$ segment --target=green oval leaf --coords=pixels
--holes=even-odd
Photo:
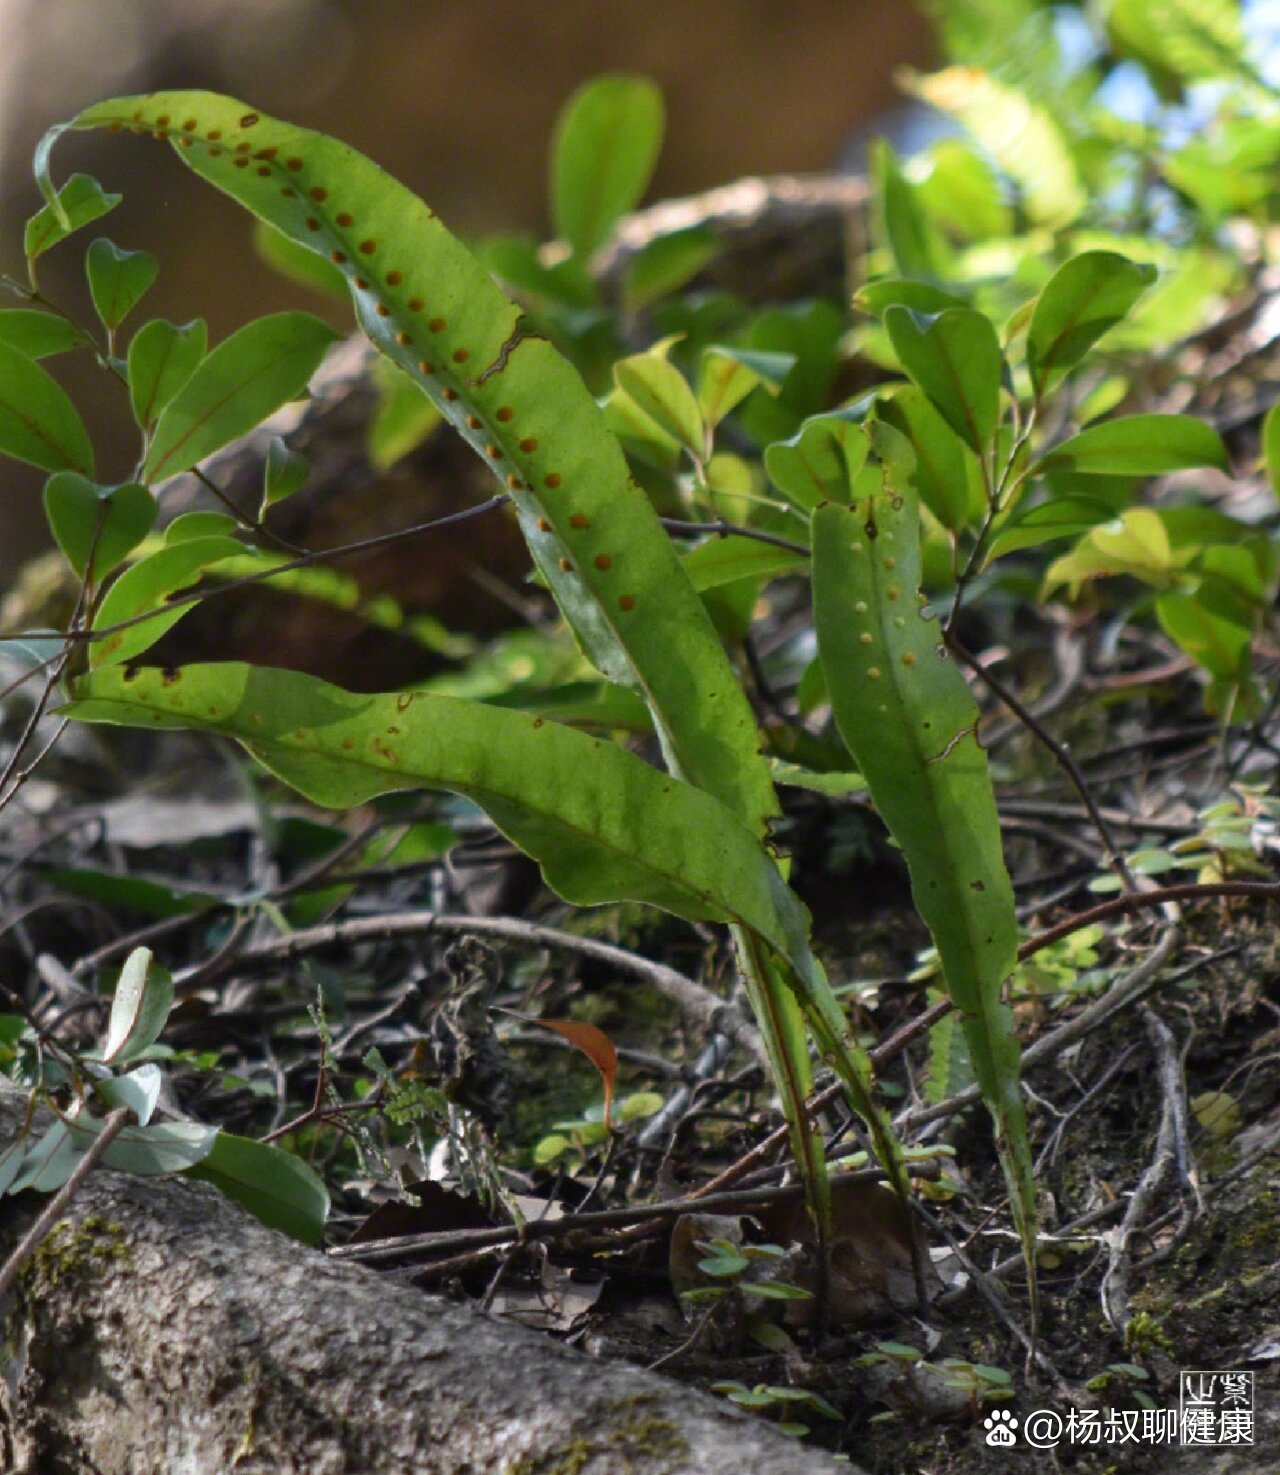
[[[871,177],[875,184],[876,220],[881,241],[889,249],[895,268],[903,277],[933,279],[942,275],[943,244],[939,234],[922,205],[916,189],[907,179],[891,146],[882,139],[876,141],[871,150]]]
[[[700,460],[706,455],[706,432],[699,406],[690,386],[678,369],[667,360],[663,351],[657,349],[620,360],[614,365],[613,374],[619,389],[666,434],[673,438]]]
[[[1080,361],[1097,340],[1122,320],[1158,274],[1155,266],[1138,264],[1115,252],[1098,250],[1083,253],[1061,266],[1041,292],[1031,317],[1027,341],[1027,364],[1038,400]]]
[[[131,404],[136,422],[144,429],[149,428],[180,388],[188,381],[203,358],[207,347],[207,327],[203,320],[197,319],[183,326],[176,326],[162,319],[156,319],[146,324],[134,334],[129,344],[127,367]]]
[[[915,484],[921,499],[942,525],[953,531],[960,531],[982,516],[983,496],[977,464],[956,433],[920,390],[913,385],[904,387],[879,401],[878,412],[881,420],[898,428],[910,441],[916,457]]]
[[[141,946],[130,953],[122,969],[116,986],[103,1054],[105,1064],[123,1064],[149,1047],[159,1036],[173,1003],[174,991],[171,977],[166,969],[154,964],[151,950]]]
[[[986,316],[970,308],[950,308],[933,316],[923,316],[901,306],[891,306],[884,312],[884,323],[903,369],[963,441],[980,456],[986,454],[998,423],[1000,389],[1004,365],[996,330]]]
[[[645,77],[609,74],[588,82],[570,97],[558,122],[552,148],[551,175],[551,205],[554,228],[580,256],[588,255],[606,240],[615,222],[637,205],[649,183],[661,146],[664,127],[664,110],[661,90]]]
[[[302,1159],[282,1149],[220,1131],[208,1152],[199,1163],[187,1170],[187,1176],[209,1183],[248,1210],[263,1223],[305,1243],[320,1244],[329,1210],[329,1197],[322,1180]]]
[[[262,505],[263,513],[269,507],[289,497],[305,483],[310,470],[310,464],[306,457],[291,450],[281,437],[275,436],[270,441],[265,462]],[[423,396],[415,389],[416,398],[421,401]]]
[[[257,320],[234,333],[208,355],[161,412],[143,470],[148,479],[156,482],[189,468],[247,431],[302,392],[338,333],[314,316],[299,312],[285,312]]]
[[[154,282],[158,272],[158,264],[155,258],[145,251],[130,252],[119,248],[107,238],[98,238],[91,243],[86,253],[86,269],[92,300],[97,314],[109,332],[113,332]]]
[[[702,353],[698,375],[698,405],[707,424],[713,428],[753,390],[763,385],[770,394],[777,395],[796,362],[795,355],[738,349],[721,345],[711,345]]]
[[[0,342],[22,353],[32,360],[67,351],[86,342],[85,336],[73,322],[55,314],[36,309],[2,309],[0,313]]]
[[[0,341],[0,452],[49,471],[72,470],[92,478],[94,470],[93,450],[85,425],[65,391],[42,367],[7,344]]]
[[[113,570],[153,527],[157,509],[152,493],[136,482],[113,487],[96,484],[74,472],[59,472],[50,477],[44,488],[45,511],[53,537],[77,574],[97,581]]]
[[[56,196],[58,205],[47,204],[27,222],[24,237],[24,253],[31,263],[67,235],[103,216],[120,202],[122,195],[105,192],[96,180],[87,175],[78,173],[72,175]]]
[[[1156,475],[1191,467],[1210,467],[1230,471],[1229,455],[1219,433],[1205,422],[1186,415],[1142,414],[1114,419],[1087,428],[1044,454],[1032,469],[1033,474],[1060,469],[1082,474]]]
[[[157,611],[152,618],[94,641],[90,649],[91,666],[115,665],[129,660],[144,651],[189,611],[189,605],[161,611],[158,607],[169,595],[190,586],[202,572],[225,559],[246,555],[245,545],[228,536],[194,537],[163,548],[138,561],[115,581],[100,605],[94,620],[94,629],[103,630],[148,611]]]
[[[849,488],[867,458],[867,443],[857,421],[848,414],[838,412],[808,418],[792,438],[769,445],[764,452],[765,466],[771,481],[798,507],[808,512],[825,501],[847,501]]]

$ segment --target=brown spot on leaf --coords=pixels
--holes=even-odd
[[[452,353],[452,358],[455,363],[461,364],[467,361],[470,356],[469,351],[465,348],[458,348]]]
[[[169,114],[160,114],[155,121],[157,127],[163,128],[168,126],[171,120]]]
[[[390,310],[384,303],[377,303],[375,309],[377,315],[381,317],[386,317],[390,315]]]
[[[458,392],[452,388],[446,387],[443,391],[443,397],[448,401],[452,402],[458,399]]]
[[[283,197],[288,198],[294,198],[296,193],[292,188],[288,186],[282,187],[280,192]]]
[[[540,517],[537,521],[537,526],[539,531],[546,533],[551,531],[551,525],[545,517]]]
[[[612,565],[613,560],[608,554],[602,553],[595,557],[594,562],[597,569],[601,571],[607,571]]]
[[[216,142],[222,138],[222,131],[219,129],[212,129],[206,135],[208,142]]]
[[[308,217],[304,223],[306,228],[310,231],[317,232],[321,229],[320,223],[315,217]]]
[[[339,227],[348,228],[354,223],[353,218],[348,212],[339,212],[335,218],[336,223]]]
[[[506,479],[506,484],[510,490],[515,491],[523,489],[524,484],[518,476],[514,474],[509,474]]]
[[[562,478],[560,474],[556,473],[551,473],[543,479],[545,486],[550,489],[557,489],[562,483]]]
[[[254,126],[260,121],[260,117],[257,113],[249,112],[241,117],[239,121],[239,126],[246,129]]]
[[[407,304],[408,309],[413,312],[419,312],[423,310],[425,304],[421,298],[415,297],[409,300]]]
[[[311,199],[317,203],[323,203],[327,198],[328,193],[326,189],[317,185],[309,191]]]
[[[571,572],[573,566],[571,562],[568,558],[561,558],[559,561],[559,566],[563,572]]]
[[[342,265],[348,263],[348,258],[344,252],[336,249],[330,252],[331,260],[338,265]]]
[[[519,446],[520,450],[527,454],[531,454],[537,450],[538,446],[538,440],[534,437],[526,437],[520,441]]]
[[[272,171],[269,165],[264,164],[257,166],[256,173],[261,177],[269,177]]]
[[[496,417],[498,421],[505,423],[510,422],[513,417],[514,413],[513,409],[509,406],[501,406],[496,412]]]
[[[197,130],[198,122],[194,117],[185,121],[182,126],[184,130],[189,132]]]
[[[486,445],[486,455],[491,459],[496,460],[502,458],[502,450],[495,444]]]
[[[570,526],[579,530],[584,530],[590,527],[590,520],[585,514],[578,512],[571,515],[570,520]]]
[[[624,595],[619,598],[619,607],[624,611],[629,611],[635,608],[636,601],[634,597],[630,595]]]
[[[359,250],[362,254],[371,255],[377,250],[376,241],[372,239],[367,239],[359,244]]]
[[[392,287],[399,286],[403,280],[403,274],[397,270],[393,270],[387,273],[386,278],[387,284]]]
[[[434,375],[436,371],[435,366],[425,360],[418,361],[418,368],[421,373],[426,376],[430,376]]]
[[[405,331],[401,331],[397,333],[397,342],[402,346],[410,346],[412,342],[412,335]]]
[[[303,168],[303,162],[300,158],[294,157],[286,160],[286,167],[292,172],[300,172]]]
[[[438,333],[443,331],[447,325],[445,318],[436,316],[429,320],[428,327],[434,333]]]

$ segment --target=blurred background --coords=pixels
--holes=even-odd
[[[859,125],[901,102],[892,73],[903,62],[927,67],[934,60],[929,27],[919,9],[875,0],[729,0],[548,0],[182,0],[0,0],[0,269],[22,279],[21,228],[40,203],[31,177],[31,153],[45,129],[96,101],[123,92],[199,87],[228,92],[270,113],[337,135],[370,156],[424,197],[454,231],[469,237],[497,230],[546,233],[547,148],[558,109],[576,85],[605,70],[639,71],[661,84],[667,104],[667,134],[652,199],[698,191],[746,174],[834,168]],[[251,255],[249,220],[149,140],[88,134],[64,139],[55,158],[58,178],[83,169],[125,198],[103,227],[119,246],[153,251],[162,267],[146,311],[179,322],[203,315],[214,342],[256,314],[302,305],[349,328],[349,314],[288,285]],[[0,584],[47,538],[39,505],[40,474],[6,460],[0,464]],[[84,410],[100,447],[103,480],[124,478],[134,449],[125,404],[105,404],[99,375],[88,365],[59,364],[57,371]],[[41,285],[77,315],[86,312],[82,240],[42,262]]]

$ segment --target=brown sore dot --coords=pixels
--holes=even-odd
[[[481,427],[481,421],[473,414],[467,415],[467,424],[470,429],[477,430]]]
[[[630,595],[624,595],[619,598],[619,607],[624,611],[629,611],[634,609],[636,602],[634,597]]]
[[[407,309],[415,313],[422,311],[425,304],[421,298],[415,297],[410,299],[407,304]]]
[[[185,121],[182,126],[185,131],[194,131],[198,128],[198,123],[196,119],[192,118]]]
[[[212,129],[207,133],[206,137],[209,142],[216,142],[222,138],[222,131],[219,129]]]
[[[540,517],[537,521],[537,527],[540,532],[547,533],[551,531],[551,525],[546,518]]]
[[[612,559],[608,554],[601,553],[596,556],[594,560],[595,567],[601,571],[607,571],[612,565]]]
[[[506,479],[506,483],[509,489],[514,491],[523,489],[523,484],[517,475],[511,474]]]
[[[257,167],[256,172],[260,177],[269,177],[271,173],[270,165],[262,164]]]
[[[460,364],[466,362],[469,357],[469,350],[464,348],[460,348],[453,351],[452,358],[454,362]]]
[[[336,249],[330,252],[331,259],[335,264],[342,265],[347,263],[348,259],[344,252]]]
[[[119,133],[123,131],[124,125],[120,122],[116,121],[107,124],[107,131],[114,133]],[[125,679],[134,679],[126,673]]]
[[[341,212],[336,215],[335,220],[337,225],[344,228],[350,227],[354,223],[353,218],[348,212]]]
[[[357,289],[362,291],[367,289],[369,284],[367,280],[357,275],[352,281]]]
[[[261,120],[258,114],[251,112],[241,117],[238,124],[242,128],[249,128],[254,126]]]
[[[350,737],[342,738],[341,745],[344,750],[352,750],[355,746],[355,740]]]
[[[412,342],[412,336],[407,332],[403,330],[397,333],[397,342],[402,346],[409,346]]]
[[[426,376],[430,376],[434,375],[436,371],[435,366],[425,360],[419,360],[418,365],[419,371]]]
[[[386,278],[387,284],[392,287],[399,286],[403,280],[403,274],[397,270],[393,270],[387,273]]]
[[[362,254],[369,255],[373,254],[376,249],[376,242],[372,239],[367,239],[359,244],[359,250]]]
[[[317,186],[310,190],[310,197],[317,203],[323,203],[327,198],[327,190],[322,187]]]
[[[210,157],[220,157],[224,151],[218,147],[209,147],[208,152]]]
[[[434,333],[438,333],[443,331],[447,325],[446,320],[442,317],[433,317],[428,324],[429,329]]]
[[[502,406],[496,412],[496,419],[501,422],[506,423],[512,419],[514,413],[511,407],[507,406]]]
[[[180,145],[186,148],[190,148],[193,144],[193,140],[188,137],[180,137],[177,141]]]
[[[458,399],[458,392],[450,388],[446,387],[443,391],[443,396],[445,400],[452,402]]]
[[[553,490],[559,487],[562,483],[562,478],[560,474],[556,473],[551,473],[543,480],[546,487]]]
[[[572,571],[572,562],[567,558],[561,558],[559,561],[559,566],[562,571],[567,572]]]
[[[286,198],[294,198],[296,193],[290,186],[283,186],[280,191],[281,195]]]
[[[256,158],[268,161],[274,159],[278,152],[278,148],[274,146],[270,146],[260,150],[255,156]]]
[[[497,460],[502,458],[502,451],[497,445],[491,444],[486,447],[486,454],[490,459]]]
[[[303,168],[303,162],[300,158],[294,157],[286,160],[286,167],[292,172],[300,172]]]
[[[386,317],[390,315],[390,310],[384,303],[378,302],[375,309],[378,316],[382,317]]]
[[[234,166],[241,169],[246,168],[249,162],[247,158],[240,156],[233,159]]]
[[[570,518],[570,526],[578,530],[584,530],[590,527],[590,519],[584,514],[579,512],[573,514]]]
[[[166,114],[160,114],[155,120],[155,125],[161,128],[168,127],[171,120],[170,115]]]
[[[313,217],[308,217],[304,223],[306,228],[310,231],[316,232],[321,229],[320,222]]]
[[[247,141],[242,141],[236,145],[236,153],[249,153],[251,149],[251,144]]]
[[[519,446],[520,450],[529,455],[538,449],[538,440],[534,437],[526,437],[520,441]]]

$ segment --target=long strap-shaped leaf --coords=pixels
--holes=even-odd
[[[762,842],[718,799],[649,765],[616,744],[522,712],[423,692],[354,694],[305,674],[238,663],[213,663],[178,669],[101,667],[77,682],[64,714],[84,720],[161,728],[198,728],[235,738],[281,778],[317,803],[345,809],[383,793],[427,787],[443,788],[473,798],[517,845],[540,862],[549,883],[571,903],[593,905],[625,899],[647,902],[689,919],[733,923],[748,928],[789,961],[802,980],[810,977],[807,913]]]
[[[607,677],[644,695],[672,771],[723,801],[759,837],[777,811],[776,795],[758,746],[755,720],[700,601],[581,377],[550,343],[524,330],[519,311],[422,201],[367,159],[334,139],[269,118],[235,100],[205,92],[173,92],[110,100],[81,113],[68,128],[130,129],[170,139],[187,165],[282,233],[338,264],[349,282],[358,320],[375,344],[409,374],[502,479],[514,500],[533,556],[584,649]],[[801,1162],[820,1218],[825,1214],[825,1174],[819,1142],[805,1124],[802,1101],[812,1074],[800,1041],[798,996],[814,1008],[813,988],[826,991],[821,1013],[830,1021],[840,1010],[810,960],[795,976],[796,997],[769,971],[753,977],[760,960],[739,941],[739,952]],[[866,1061],[850,1046],[827,1040],[859,1111],[868,1103]],[[46,170],[56,128],[37,150],[37,174],[50,201],[56,198]]]
[[[755,720],[702,604],[644,494],[632,481],[621,450],[577,371],[544,339],[524,331],[519,310],[420,198],[355,150],[325,135],[277,121],[219,93],[181,91],[113,99],[84,111],[66,127],[126,129],[170,139],[185,163],[287,237],[335,261],[348,280],[359,321],[374,343],[410,375],[509,488],[538,566],[590,658],[612,680],[644,695],[673,770],[720,798],[761,835],[777,809],[771,781],[759,753]],[[38,167],[45,170],[54,130],[38,153]],[[41,186],[55,199],[47,176]]]
[[[976,736],[978,708],[963,678],[950,662],[937,625],[925,619],[920,607],[919,504],[909,477],[909,446],[886,426],[873,432],[885,458],[883,492],[847,505],[827,503],[812,513],[813,595],[818,643],[838,727],[869,787],[875,805],[908,861],[916,906],[934,937],[950,995],[960,1012],[978,1083],[996,1123],[997,1142],[1031,1276],[1034,1264],[1035,1190],[1019,1077],[1019,1047],[1000,991],[1016,960],[1017,933],[1012,889],[1002,855],[999,823],[987,762]]]

